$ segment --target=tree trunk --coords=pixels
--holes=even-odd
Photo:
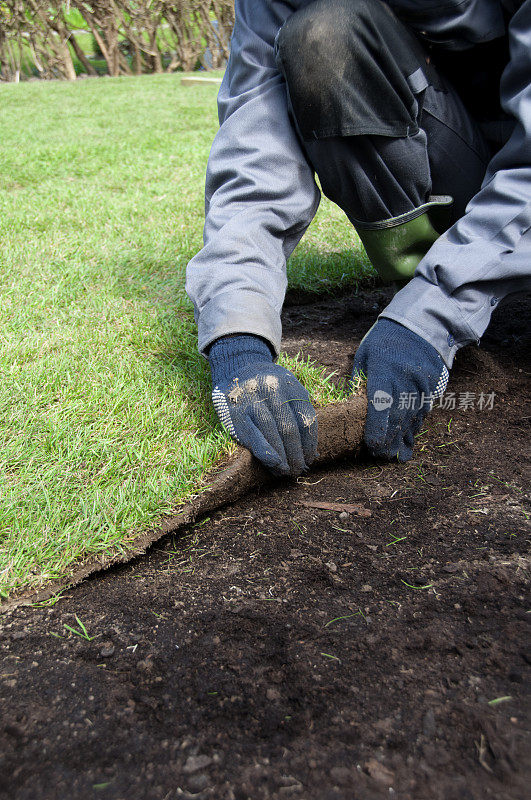
[[[96,76],[97,73],[93,66],[88,59],[77,41],[75,36],[72,32],[69,37],[69,41],[72,46],[77,57],[89,75]]]
[[[117,44],[116,37],[109,36],[109,29],[104,29],[104,36],[101,35],[98,29],[98,22],[93,13],[89,11],[84,5],[80,5],[79,8],[85,20],[89,26],[97,45],[100,50],[107,65],[108,72],[111,76],[115,76],[119,74],[119,68],[117,50]]]
[[[133,63],[134,71],[136,75],[141,75],[143,66],[141,51],[136,42],[132,42],[133,48],[134,48]]]
[[[157,47],[156,38],[156,32],[151,38],[150,44],[150,48],[152,53],[152,57],[153,71],[156,73],[161,73],[163,72],[161,56],[160,52]]]
[[[67,80],[75,81],[77,77],[68,45],[58,34],[58,40],[56,47],[61,63],[62,70]]]
[[[108,45],[109,61],[108,63],[111,76],[115,77],[120,75],[120,68],[119,53],[117,32],[114,26],[109,26],[105,32]]]
[[[42,76],[44,72],[44,68],[36,52],[33,42],[30,41],[30,48],[36,68]]]
[[[129,63],[125,55],[118,49],[118,58],[121,69],[124,74],[128,75],[132,75],[132,71],[130,67]]]
[[[12,42],[8,42],[8,50],[10,58],[11,64],[11,80],[16,83],[18,83],[20,79],[20,46],[19,49],[19,54],[18,59],[15,53]]]
[[[91,21],[88,22],[90,29],[98,47],[102,54],[104,59],[106,61],[109,71],[110,69],[109,58],[109,54],[106,45],[97,28]]]

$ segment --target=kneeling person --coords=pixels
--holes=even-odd
[[[207,171],[205,245],[188,266],[187,289],[195,307],[200,349],[210,360],[214,402],[219,418],[231,435],[278,475],[298,475],[310,465],[316,454],[317,426],[308,393],[290,372],[275,363],[281,340],[280,314],[286,287],[286,261],[315,214],[320,196],[313,174],[317,174],[324,192],[346,212],[382,279],[395,282],[399,290],[363,340],[356,355],[353,374],[366,376],[369,405],[364,438],[373,455],[407,461],[412,454],[414,439],[431,404],[420,400],[443,394],[457,349],[481,337],[500,298],[530,285],[530,243],[531,213],[529,205],[531,108],[531,0],[488,3],[476,0],[426,8],[424,2],[368,0],[319,0],[287,4],[274,0],[236,2],[236,17],[229,64],[217,99],[221,126],[213,144]],[[370,401],[384,391],[394,402],[382,406]],[[399,404],[399,396],[419,397],[419,403]]]

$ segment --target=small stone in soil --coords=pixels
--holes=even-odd
[[[202,791],[208,787],[209,783],[209,779],[206,773],[197,773],[189,776],[187,780],[187,785],[189,789],[193,792],[198,792]]]
[[[334,782],[340,785],[346,785],[349,781],[351,777],[351,771],[346,767],[336,766],[338,767],[333,767],[330,771],[330,776]]]
[[[209,766],[212,762],[212,758],[206,755],[199,755],[195,756],[189,756],[183,767],[183,772],[189,775],[194,773]]]
[[[365,764],[365,768],[369,775],[376,781],[384,785],[389,786],[394,782],[394,772],[383,765],[374,758],[370,758]]]

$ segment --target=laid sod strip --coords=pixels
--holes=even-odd
[[[158,527],[140,534],[119,554],[106,553],[96,558],[91,558],[76,566],[69,575],[58,581],[51,582],[39,590],[26,592],[7,601],[0,607],[3,611],[22,605],[41,603],[60,594],[63,590],[77,584],[90,575],[119,564],[123,564],[144,553],[147,548],[167,534],[175,533],[194,522],[201,516],[212,512],[228,503],[233,503],[254,489],[279,482],[245,449],[238,446],[232,456],[216,470],[205,477],[201,493],[183,506],[178,513],[167,517]],[[318,419],[318,455],[315,462],[315,466],[359,453],[363,439],[363,431],[366,412],[366,396],[358,396],[349,400],[331,404],[317,411]]]
[[[165,75],[64,83],[0,84],[0,489],[0,597],[4,597],[63,579],[90,557],[105,560],[125,553],[139,534],[156,526],[165,515],[174,514],[199,491],[206,474],[234,448],[211,409],[208,366],[196,350],[196,332],[191,305],[184,292],[185,266],[202,244],[204,174],[210,145],[217,128],[216,86],[181,87],[179,76]],[[289,263],[290,287],[320,293],[357,285],[371,270],[350,225],[339,210],[324,200],[319,215]],[[316,401],[325,404],[342,396],[318,369],[300,359],[296,368]]]
[[[181,86],[208,85],[215,85],[219,87],[221,83],[221,78],[210,77],[192,76],[186,76],[181,79]]]

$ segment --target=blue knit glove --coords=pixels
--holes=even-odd
[[[269,346],[259,337],[248,335],[238,335],[233,337],[223,337],[214,342],[207,355],[211,368],[213,389],[212,398],[215,409],[222,424],[236,441],[247,448],[267,467],[276,475],[287,476],[298,476],[315,460],[317,445],[317,420],[308,393],[290,371],[274,363]]]
[[[433,400],[444,393],[449,377],[449,372],[440,355],[431,344],[407,328],[393,321],[384,318],[377,321],[361,342],[354,359],[353,380],[361,376],[367,379],[368,408],[365,429],[365,442],[373,455],[405,462],[411,458],[415,435],[419,430],[426,415],[433,405]]]

